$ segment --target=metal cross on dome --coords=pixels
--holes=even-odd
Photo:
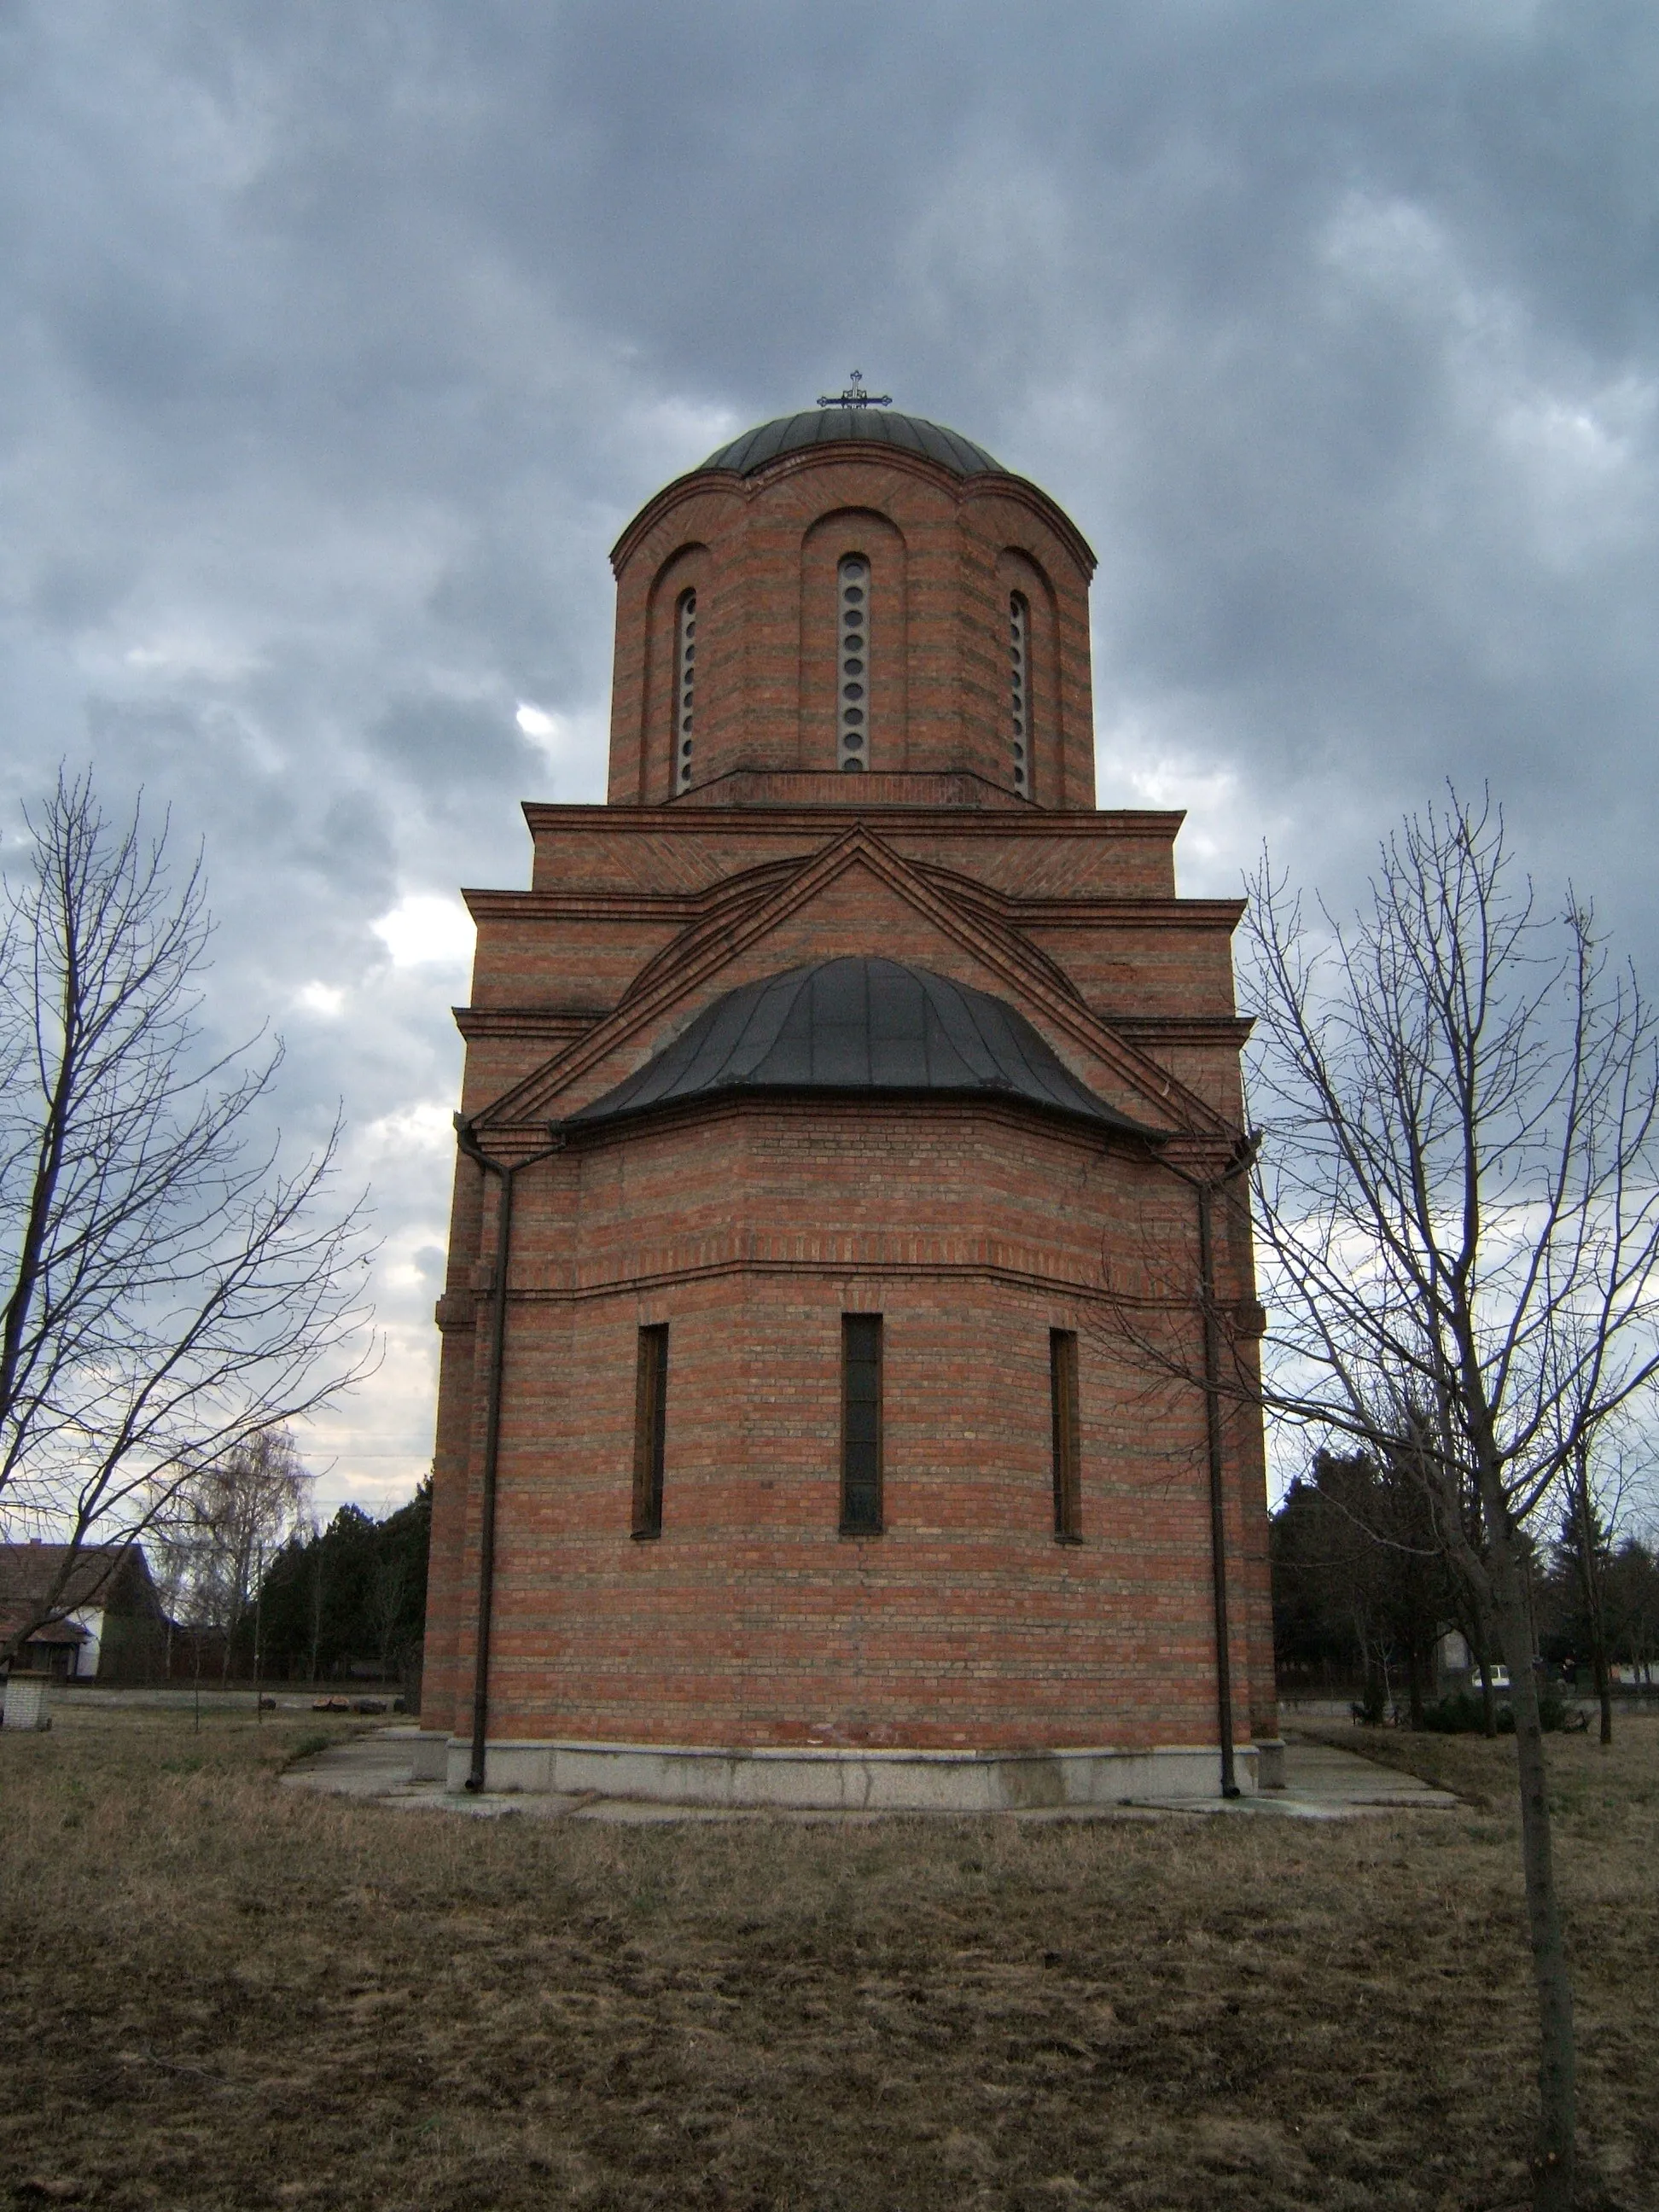
[[[818,404],[823,407],[838,406],[849,407],[887,406],[892,404],[890,395],[872,395],[864,388],[861,369],[856,368],[852,371],[848,386],[838,395],[820,395]]]

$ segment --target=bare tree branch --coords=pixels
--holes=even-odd
[[[1255,1034],[1249,1095],[1261,1143],[1253,1192],[1261,1291],[1273,1320],[1260,1346],[1255,1322],[1220,1300],[1202,1319],[1227,1345],[1222,1386],[1321,1451],[1346,1445],[1377,1466],[1409,1470],[1431,1509],[1436,1537],[1461,1577],[1481,1636],[1499,1639],[1513,1683],[1528,1916],[1542,2026],[1537,2203],[1553,2209],[1571,2203],[1575,2105],[1571,2002],[1556,1899],[1526,1575],[1529,1520],[1659,1375],[1659,1026],[1632,973],[1611,961],[1587,905],[1571,896],[1558,915],[1543,912],[1509,853],[1501,812],[1451,793],[1385,842],[1366,904],[1350,922],[1305,910],[1263,861],[1254,879],[1244,943]],[[1189,1282],[1107,1301],[1105,1326],[1141,1364],[1200,1387]]]
[[[32,867],[6,887],[0,982],[0,1522],[52,1533],[70,1548],[41,1619],[52,1619],[83,1546],[137,1541],[181,1484],[264,1431],[324,1405],[368,1371],[375,1356],[364,1294],[371,1248],[362,1201],[335,1211],[338,1121],[319,1154],[284,1167],[278,1141],[258,1143],[256,1125],[281,1063],[280,1045],[251,1063],[246,1046],[216,1059],[204,1051],[196,1018],[210,932],[199,864],[178,881],[167,864],[166,832],[147,840],[137,809],[123,826],[106,821],[88,777],[60,778],[30,830]],[[36,1621],[0,1646],[3,1661]]]

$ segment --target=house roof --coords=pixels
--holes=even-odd
[[[63,1620],[29,1626],[26,1644],[78,1647],[88,1640],[89,1632],[77,1622]],[[8,1638],[26,1622],[26,1615],[17,1612],[9,1622],[0,1616],[0,1635]]]
[[[161,1611],[142,1548],[134,1544],[81,1547],[52,1612],[55,1620],[92,1606],[102,1606],[106,1610],[159,1618]],[[33,1542],[0,1545],[0,1643],[39,1621],[54,1583],[72,1547],[58,1544]],[[64,1640],[40,1632],[36,1640]]]

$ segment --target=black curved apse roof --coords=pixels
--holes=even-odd
[[[929,457],[963,477],[983,473],[1008,473],[988,451],[956,432],[927,420],[872,407],[830,407],[778,418],[753,428],[714,453],[700,466],[703,469],[729,469],[747,476],[783,455],[833,441],[854,439]]]
[[[1152,1134],[1099,1099],[1075,1078],[1024,1018],[1004,1001],[934,973],[884,958],[859,957],[799,967],[740,988],[717,1000],[633,1075],[571,1117],[573,1126],[599,1123],[678,1102],[754,1091],[932,1093],[1010,1098],[1121,1131]]]

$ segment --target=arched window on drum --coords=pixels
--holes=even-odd
[[[1030,622],[1028,601],[1017,592],[1010,597],[1010,738],[1014,790],[1029,799],[1032,794],[1032,766],[1030,652]]]
[[[839,562],[837,574],[837,764],[842,771],[860,772],[869,768],[871,731],[871,578],[869,563],[862,555],[848,554]]]
[[[682,593],[676,608],[672,788],[677,793],[690,788],[693,765],[697,595],[693,589]]]

